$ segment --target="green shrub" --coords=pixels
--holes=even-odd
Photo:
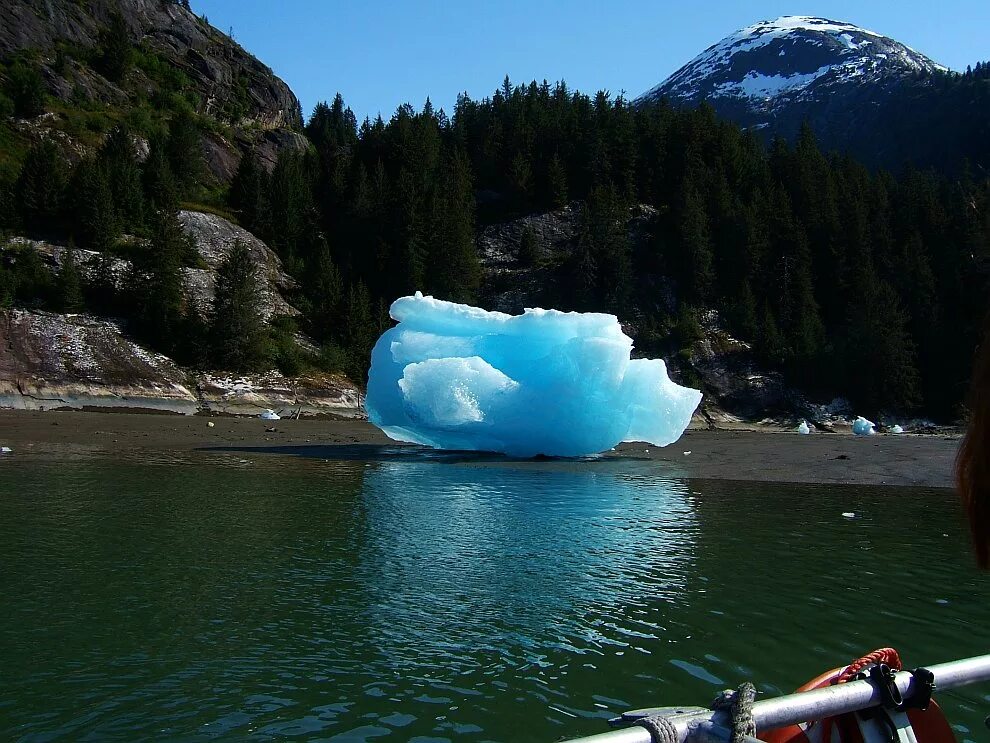
[[[42,77],[36,66],[21,60],[16,60],[6,71],[7,78],[4,92],[13,103],[14,113],[18,116],[29,118],[37,116],[44,112],[46,100],[45,85]]]

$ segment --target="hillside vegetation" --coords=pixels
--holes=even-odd
[[[303,130],[304,144],[272,149],[247,139],[229,184],[209,167],[211,136],[231,130],[241,111],[191,98],[184,81],[152,86],[166,106],[152,106],[130,85],[124,99],[97,109],[62,99],[48,76],[52,60],[20,50],[3,57],[4,118],[0,130],[0,230],[52,238],[97,252],[95,270],[80,272],[70,259],[56,275],[24,243],[2,251],[0,303],[124,317],[131,333],[187,365],[224,369],[316,366],[362,378],[371,346],[388,321],[385,309],[393,298],[417,290],[459,301],[474,301],[487,278],[478,260],[477,233],[485,226],[570,205],[577,210],[578,238],[568,250],[548,250],[532,232],[520,236],[519,260],[547,279],[522,287],[526,304],[614,312],[631,329],[640,353],[675,353],[698,339],[698,317],[715,308],[734,336],[752,343],[763,363],[815,397],[848,396],[864,411],[921,412],[942,418],[958,417],[978,326],[986,309],[990,260],[990,180],[972,169],[950,179],[932,170],[875,173],[848,156],[823,154],[807,127],[792,146],[778,140],[769,147],[706,109],[676,110],[661,104],[634,109],[621,97],[573,92],[564,84],[504,85],[483,101],[461,96],[453,112],[403,105],[389,120],[357,121],[340,96],[316,108]],[[287,299],[302,315],[258,320],[256,268],[243,250],[232,251],[217,277],[217,296],[205,320],[184,295],[180,273],[197,262],[176,221],[180,205],[205,202],[260,237],[276,252],[296,285]],[[132,17],[108,13],[96,47],[67,64],[125,80],[189,75],[176,59],[147,63],[150,46],[135,43],[128,30]],[[112,256],[127,257],[134,269],[123,284],[107,277]],[[625,230],[630,208],[639,205],[644,216],[636,241]],[[139,5],[191,17],[181,4],[134,1]],[[70,123],[92,115],[100,122],[70,133]],[[304,352],[295,340],[300,330],[316,343]]]

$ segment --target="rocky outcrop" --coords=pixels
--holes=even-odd
[[[0,313],[0,406],[27,409],[51,409],[63,407],[98,407],[154,409],[191,414],[198,409],[197,399],[188,386],[186,373],[165,356],[150,352],[125,337],[116,323],[83,315],[65,315],[36,311],[11,310]]]
[[[254,261],[259,285],[259,307],[263,318],[267,320],[276,315],[298,316],[300,312],[286,301],[282,293],[293,290],[295,282],[284,270],[278,256],[263,242],[249,232],[218,215],[191,211],[180,211],[179,223],[191,239],[206,268],[183,268],[183,277],[187,298],[204,317],[213,302],[216,270],[227,256],[234,243],[239,241],[247,247]],[[68,252],[67,246],[15,236],[6,242],[9,246],[33,248],[57,274]],[[82,274],[87,277],[96,270],[99,253],[77,248],[77,261]],[[131,262],[115,256],[112,260],[112,271],[118,287],[123,287],[132,269]]]
[[[191,80],[200,100],[200,112],[239,126],[251,124],[263,128],[298,128],[301,124],[301,112],[298,100],[286,84],[267,67],[228,36],[211,26],[180,3],[170,0],[108,0],[80,3],[75,0],[6,0],[0,7],[0,55],[7,56],[20,51],[34,50],[42,53],[45,76],[53,93],[68,100],[77,85],[83,85],[95,99],[111,102],[122,95],[120,88],[97,76],[91,70],[72,65],[56,66],[54,52],[58,42],[67,42],[86,49],[96,49],[113,13],[120,12],[132,40],[176,66]],[[239,120],[230,120],[229,113],[244,110]]]
[[[264,167],[271,168],[281,151],[306,149],[308,142],[300,132],[302,121],[300,103],[286,84],[232,39],[174,0],[99,0],[91,3],[74,0],[11,0],[0,4],[0,62],[24,53],[38,66],[49,93],[61,101],[61,111],[13,122],[13,126],[27,142],[54,141],[72,162],[94,151],[99,138],[79,131],[79,105],[126,112],[132,106],[179,94],[203,116],[221,124],[204,128],[200,135],[203,155],[213,182],[230,183],[244,153],[254,152]],[[103,37],[112,17],[119,13],[141,59],[116,83],[103,76],[98,61]]]
[[[180,367],[167,357],[148,350],[125,336],[117,322],[84,315],[65,315],[39,311],[9,310],[0,313],[0,407],[20,409],[103,408],[146,410],[186,414],[207,413],[254,415],[268,408],[293,416],[331,415],[350,418],[363,417],[361,392],[343,376],[318,374],[290,379],[276,372],[245,376],[197,373]]]
[[[296,283],[283,269],[280,259],[266,244],[246,230],[217,215],[190,211],[180,211],[179,221],[185,232],[192,240],[207,269],[184,269],[187,292],[197,309],[204,313],[210,308],[214,293],[214,281],[216,270],[226,258],[236,241],[246,245],[254,261],[260,289],[259,298],[262,315],[266,320],[275,315],[299,315],[299,311],[284,299],[281,292],[293,289]]]
[[[356,387],[342,376],[323,374],[288,378],[274,370],[260,375],[239,375],[203,374],[198,376],[196,389],[201,410],[225,414],[256,415],[268,408],[285,417],[327,415],[351,418],[364,418],[363,405],[364,397]]]
[[[579,201],[550,212],[528,215],[508,222],[487,226],[479,234],[475,243],[484,275],[481,304],[488,309],[512,313],[518,313],[539,300],[544,289],[555,282],[553,272],[576,248],[583,205]],[[641,203],[630,208],[626,226],[632,246],[640,245],[648,236],[649,227],[658,212],[653,207]],[[520,246],[523,233],[528,228],[534,235],[538,253],[536,263],[530,266],[520,258]],[[658,290],[658,297],[673,303],[673,295],[668,283]]]
[[[757,362],[751,345],[732,336],[725,330],[716,311],[710,310],[701,313],[702,336],[671,360],[670,364],[679,376],[693,381],[701,387],[707,396],[700,412],[716,419],[727,416],[739,419],[752,420],[791,414],[804,405],[800,396],[786,384],[780,374],[762,368]]]

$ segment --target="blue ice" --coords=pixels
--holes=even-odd
[[[536,309],[515,316],[440,300],[418,293],[394,301],[389,313],[399,324],[382,334],[373,351],[366,402],[369,420],[393,439],[441,449],[491,451],[516,456],[581,456],[607,451],[622,441],[642,441],[664,447],[681,437],[701,399],[701,392],[672,383],[662,360],[631,359],[632,340],[623,333],[615,315]]]

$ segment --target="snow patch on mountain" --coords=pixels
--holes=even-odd
[[[646,102],[666,98],[682,103],[695,103],[708,99],[736,99],[743,102],[750,100],[761,107],[767,99],[783,98],[791,100],[840,84],[902,76],[919,72],[943,71],[947,69],[908,47],[876,32],[847,23],[808,16],[787,16],[771,21],[763,21],[734,33],[707,49],[665,81],[641,96],[637,101]]]

